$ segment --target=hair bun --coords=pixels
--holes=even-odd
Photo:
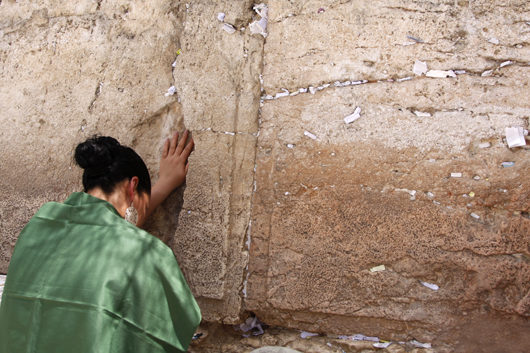
[[[116,147],[122,146],[117,140],[111,137],[103,136],[95,136],[79,144],[76,148],[74,157],[77,164],[82,168],[86,170],[89,169],[95,169],[97,170],[105,168],[111,165],[114,159]]]

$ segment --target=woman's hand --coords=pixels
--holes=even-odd
[[[186,142],[189,134],[187,130],[182,134],[179,142],[179,132],[174,133],[173,139],[166,139],[163,147],[159,170],[159,178],[156,184],[152,187],[150,204],[148,210],[147,216],[153,213],[157,206],[161,204],[169,195],[175,189],[181,185],[185,181],[189,166],[188,159],[194,145],[193,138],[187,145]]]
[[[192,139],[186,146],[186,142],[189,132],[186,130],[177,145],[179,133],[175,132],[173,139],[166,139],[163,149],[159,171],[159,179],[157,183],[161,183],[163,187],[169,190],[168,194],[181,185],[185,180],[189,167],[188,158],[192,150],[194,144]]]

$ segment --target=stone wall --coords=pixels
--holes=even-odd
[[[491,332],[513,326],[515,334],[528,330],[530,311],[529,151],[524,147],[509,149],[503,140],[506,126],[528,127],[530,112],[530,5],[525,1],[405,1],[269,0],[268,38],[250,34],[248,24],[256,17],[250,1],[125,1],[1,1],[0,6],[0,113],[0,272],[5,273],[18,232],[44,201],[65,199],[70,192],[80,189],[80,172],[71,160],[74,145],[95,133],[110,135],[135,148],[148,163],[155,181],[162,140],[176,129],[190,129],[196,144],[186,185],[175,192],[155,214],[147,229],[171,245],[207,320],[233,324],[252,311],[268,324],[344,334],[361,332],[396,339],[414,338],[436,342],[457,342],[455,334],[465,332],[470,322],[491,322]],[[454,70],[454,77],[434,78],[412,73],[416,60],[426,62],[429,70]],[[216,18],[221,11],[237,33],[229,35]],[[362,108],[360,118],[348,125],[342,120],[358,107]],[[385,271],[371,273],[370,268],[385,264]],[[438,285],[438,291],[425,287],[421,281]],[[272,99],[285,88],[291,95]],[[175,95],[165,95],[169,86],[176,86]],[[513,167],[503,168],[501,162],[516,162]]]
[[[164,139],[176,130],[190,129],[196,145],[190,160],[191,166],[187,183],[172,195],[155,215],[148,229],[172,247],[191,287],[198,298],[206,320],[233,323],[239,322],[242,301],[240,294],[248,255],[244,248],[249,221],[260,94],[259,77],[261,70],[263,39],[242,31],[231,36],[221,29],[216,16],[223,9],[227,14],[227,20],[240,27],[252,20],[251,1],[242,1],[214,4],[209,1],[189,3],[182,1],[7,1],[0,2],[0,52],[2,64],[0,92],[0,148],[2,159],[0,166],[0,272],[5,273],[18,233],[40,205],[49,200],[63,201],[72,191],[80,190],[80,169],[73,164],[72,153],[77,143],[96,133],[114,136],[121,142],[135,148],[147,163],[156,182],[159,156]],[[165,95],[171,86],[176,86],[176,95]]]

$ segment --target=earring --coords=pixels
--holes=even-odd
[[[138,213],[136,209],[134,208],[132,200],[130,205],[131,206],[127,208],[125,213],[125,217],[124,217],[126,221],[136,226],[136,225],[138,221]]]

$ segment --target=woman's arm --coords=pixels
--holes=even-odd
[[[166,139],[163,148],[159,172],[159,178],[156,184],[152,187],[150,204],[147,213],[147,219],[154,211],[169,195],[172,191],[178,187],[185,181],[189,166],[188,159],[194,145],[193,138],[186,146],[186,142],[189,132],[185,130],[177,145],[179,133],[175,132],[172,140]]]

